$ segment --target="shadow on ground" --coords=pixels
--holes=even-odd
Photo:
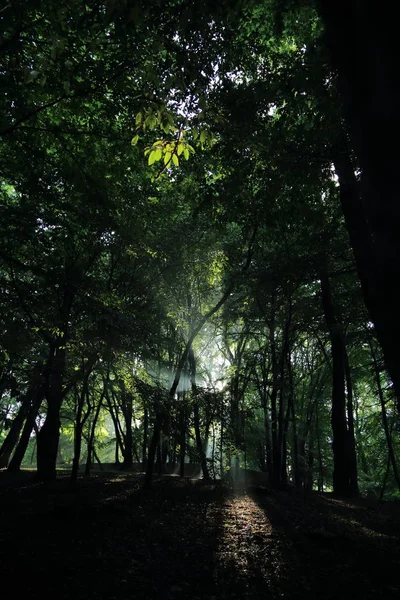
[[[220,535],[220,498],[223,491],[196,481],[165,478],[155,481],[153,490],[143,490],[140,476],[114,474],[108,479],[104,474],[89,480],[81,480],[78,493],[68,492],[67,477],[48,487],[23,482],[15,489],[2,489],[0,496],[2,523],[0,538],[0,567],[1,581],[18,590],[19,595],[34,598],[43,597],[43,593],[59,598],[108,598],[211,598],[214,590],[214,557]]]
[[[283,563],[287,566],[285,579],[281,583],[281,591],[284,597],[296,598],[353,599],[399,598],[400,586],[398,579],[399,556],[400,506],[396,508],[397,518],[383,506],[381,510],[368,506],[366,502],[353,503],[315,494],[305,495],[294,492],[269,492],[255,489],[250,495],[271,523],[271,527],[276,531],[281,542],[280,550]]]
[[[156,479],[152,490],[144,490],[142,477],[134,474],[104,473],[80,479],[78,492],[68,492],[68,473],[50,486],[34,484],[30,474],[22,473],[11,479],[8,474],[0,472],[0,576],[4,588],[14,589],[20,597],[42,598],[44,594],[62,599],[177,599],[276,600],[281,598],[368,599],[399,598],[398,569],[400,519],[398,505],[391,510],[372,510],[367,505],[347,503],[314,494],[306,496],[290,492],[272,492],[263,487],[233,489],[200,481],[167,476]]]

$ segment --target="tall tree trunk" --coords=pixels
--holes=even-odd
[[[355,198],[350,199],[361,229],[368,223],[370,254],[367,266],[363,264],[362,249],[357,253],[357,238],[352,240],[357,265],[362,282],[365,302],[375,327],[376,332],[400,407],[400,312],[398,308],[398,295],[394,283],[400,280],[400,210],[398,176],[398,155],[392,149],[397,147],[400,125],[400,88],[398,84],[397,27],[393,3],[385,0],[377,8],[375,4],[361,0],[319,0],[319,10],[325,25],[325,41],[331,57],[332,66],[337,70],[340,91],[344,107],[344,112],[354,147],[359,157],[362,171],[362,207]]]
[[[345,373],[347,397],[347,412],[348,434],[348,438],[349,450],[348,455],[349,467],[350,489],[351,495],[356,496],[359,494],[358,481],[358,473],[356,449],[355,434],[353,407],[353,388],[351,376],[350,367],[347,350],[345,345],[343,345],[344,356],[345,360]]]
[[[183,393],[178,394],[178,402],[180,396],[179,419],[179,429],[180,433],[179,438],[180,454],[179,452],[180,464],[180,477],[183,478],[185,474],[185,460],[186,438],[186,413],[184,404],[185,402],[185,392],[181,392]]]
[[[322,454],[320,435],[320,430],[319,411],[318,404],[316,404],[316,436],[317,440],[318,458],[318,465],[319,469],[318,476],[318,484],[317,482],[319,492],[323,492],[324,488],[324,472]]]
[[[133,399],[131,394],[125,392],[125,396],[123,404],[123,413],[125,422],[124,447],[124,453],[123,468],[131,469],[133,465],[133,435],[132,428],[133,406]]]
[[[225,421],[223,411],[223,405],[221,410],[220,427],[220,433],[219,456],[219,470],[220,478],[223,479],[224,473],[224,443],[225,425]]]
[[[143,430],[143,434],[142,455],[142,459],[143,469],[146,470],[147,464],[147,456],[148,434],[148,411],[147,406],[144,406],[144,411]]]
[[[92,465],[92,456],[93,454],[100,465],[100,461],[96,456],[95,447],[94,449],[95,433],[97,423],[102,405],[103,399],[106,393],[106,383],[105,383],[94,414],[93,420],[91,424],[90,432],[87,443],[87,458],[85,468],[85,475],[89,477]]]
[[[274,386],[271,392],[271,419],[272,441],[272,482],[271,482],[273,486],[279,486],[280,481],[281,465],[281,451],[278,438],[278,417],[277,406],[278,388]]]
[[[149,446],[147,466],[145,477],[144,488],[150,488],[152,484],[154,466],[157,449],[159,444],[163,421],[162,416],[156,413],[156,416],[152,435]]]
[[[272,485],[276,487],[279,486],[281,471],[281,454],[280,441],[278,437],[278,407],[277,403],[279,390],[279,368],[276,345],[275,318],[275,296],[273,295],[271,303],[272,305],[272,309],[271,320],[269,324],[269,337],[271,357],[272,377],[272,389],[270,394],[271,410],[271,422],[272,444]]]
[[[162,434],[162,430],[161,430],[159,438],[159,442],[157,448],[157,459],[158,473],[160,476],[164,473],[163,466],[163,442],[164,442]]]
[[[281,458],[280,471],[280,478],[279,485],[287,486],[287,437],[289,425],[289,421],[291,408],[290,404],[293,399],[290,394],[293,394],[293,386],[291,386],[289,381],[289,386],[286,385],[285,366],[289,368],[288,372],[289,380],[291,374],[290,353],[290,333],[292,314],[292,301],[289,297],[287,311],[281,355],[280,360],[280,384],[279,423],[279,442]],[[285,393],[289,387],[289,394]],[[285,401],[287,395],[286,408]]]
[[[21,430],[24,424],[25,419],[30,410],[32,399],[36,391],[37,384],[35,383],[24,396],[20,407],[12,423],[7,435],[2,444],[0,450],[0,468],[4,468],[7,467],[12,453],[18,441]]]
[[[264,420],[265,444],[264,443],[265,451],[265,459],[263,456],[263,462],[265,462],[265,467],[268,477],[268,482],[272,483],[272,450],[271,427],[271,421],[268,412],[269,408],[268,408],[267,377],[267,373],[264,364],[262,370],[262,382],[255,371],[257,385],[261,400],[261,406],[263,410]]]
[[[193,350],[191,349],[189,353],[189,362],[192,393],[194,396],[194,424],[196,445],[199,456],[203,474],[203,479],[208,481],[210,478],[206,455],[201,435],[200,426],[200,420],[198,400],[196,396],[196,363]]]
[[[353,459],[349,454],[349,433],[347,428],[346,411],[345,380],[345,349],[340,326],[336,317],[332,299],[327,265],[320,273],[321,282],[322,302],[325,318],[329,332],[331,344],[332,366],[332,408],[331,419],[333,439],[332,443],[334,464],[333,477],[333,489],[335,494],[343,496],[351,496],[353,492],[350,483],[350,476],[349,461]]]
[[[118,422],[117,409],[114,415],[114,410],[110,396],[110,395],[106,388],[105,396],[110,415],[113,422],[116,440],[115,455],[115,464],[118,465],[119,463],[119,449],[124,457],[124,449],[119,421]]]
[[[391,464],[396,483],[400,491],[400,477],[393,445],[389,422],[387,417],[385,400],[380,378],[379,368],[375,350],[371,338],[369,344],[373,363],[373,367],[381,409],[383,427],[384,429],[388,451],[389,466]]]
[[[268,478],[269,484],[272,480],[273,475],[272,468],[272,449],[271,430],[271,426],[266,403],[266,397],[265,400],[265,404],[263,408],[264,412],[265,441],[266,461],[266,467]]]
[[[304,485],[305,490],[312,491],[313,487],[313,483],[314,477],[313,478],[314,456],[314,441],[313,432],[310,428],[310,432],[308,448],[308,456],[307,467]]]
[[[61,339],[55,348],[49,363],[48,386],[46,394],[47,404],[47,413],[45,421],[37,437],[37,479],[44,482],[51,481],[56,478],[56,465],[60,431],[60,412],[63,396],[63,379],[66,360],[65,340]]]
[[[31,380],[26,393],[21,400],[21,405],[16,416],[13,421],[10,429],[0,448],[0,468],[5,468],[8,464],[12,453],[18,441],[19,436],[26,417],[30,413],[31,409],[34,404],[40,389],[42,389],[44,376],[43,375],[44,365],[39,361],[35,366],[31,376]]]
[[[26,419],[22,433],[19,441],[8,467],[8,471],[13,472],[19,471],[27,449],[32,431],[34,428],[36,418],[45,395],[45,384],[43,384],[37,391],[33,400],[33,402]]]
[[[240,464],[239,453],[241,449],[240,423],[239,414],[239,405],[240,401],[239,388],[239,379],[240,375],[239,371],[240,367],[240,358],[239,360],[239,364],[236,365],[236,371],[231,382],[231,395],[230,393],[231,409],[230,414],[232,433],[233,441],[235,448],[234,461],[235,459],[234,468],[234,479],[239,480],[239,472]]]
[[[74,431],[74,454],[70,479],[70,484],[72,488],[76,487],[81,453],[83,429],[91,411],[91,407],[89,401],[89,397],[88,380],[90,373],[87,373],[83,380],[81,393],[79,395],[77,401],[76,413]],[[83,415],[83,409],[86,400],[88,406],[85,415]]]
[[[117,467],[119,464],[119,442],[117,436],[115,439],[115,447],[114,462]]]
[[[295,486],[300,489],[301,486],[301,481],[299,465],[299,447],[297,430],[295,409],[294,394],[293,378],[291,360],[290,354],[288,358],[289,386],[290,386],[289,397],[289,405],[292,427],[292,454],[293,458],[294,478]]]
[[[200,423],[199,407],[196,400],[195,402],[194,409],[194,424],[196,444],[199,456],[203,474],[203,480],[209,480],[210,476],[207,461],[206,454],[204,450],[203,442],[201,438]]]

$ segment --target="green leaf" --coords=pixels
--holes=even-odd
[[[200,136],[200,141],[202,144],[207,140],[208,134],[206,130],[202,130]]]
[[[150,129],[154,129],[157,124],[157,119],[155,115],[151,114],[146,118],[145,123],[149,128]]]
[[[151,152],[150,152],[148,160],[148,165],[150,165],[150,166],[156,162],[156,155],[157,151],[153,151]]]
[[[164,156],[164,164],[166,165],[170,162],[171,158],[171,152],[169,151],[167,151]]]
[[[141,112],[139,112],[136,116],[136,121],[135,119],[136,125],[136,126],[140,126],[142,122],[142,119],[143,117]]]
[[[177,155],[180,156],[184,150],[184,145],[182,143],[178,143],[177,148]]]
[[[189,158],[189,152],[188,148],[184,148],[183,153],[186,160],[190,159]]]
[[[136,135],[132,138],[131,143],[132,145],[136,145],[137,144],[139,139],[139,135]]]
[[[173,154],[172,157],[173,164],[176,166],[179,166],[179,160],[177,155],[175,154]]]

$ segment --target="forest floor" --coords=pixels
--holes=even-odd
[[[143,490],[141,476],[123,473],[103,473],[79,480],[79,490],[69,492],[66,473],[54,484],[46,486],[34,483],[29,471],[13,476],[3,471],[0,475],[0,578],[2,591],[19,598],[50,598],[79,600],[166,599],[275,599],[280,598],[367,599],[400,598],[400,502],[384,503],[378,506],[366,501],[344,502],[329,495],[303,494],[293,491],[271,491],[264,488],[232,489],[225,486],[169,476],[156,479],[152,490]]]

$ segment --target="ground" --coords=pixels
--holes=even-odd
[[[29,471],[13,476],[3,471],[0,475],[0,578],[2,589],[19,598],[96,599],[119,600],[132,599],[275,599],[279,598],[374,599],[400,598],[399,566],[400,508],[399,503],[344,502],[329,495],[303,494],[291,490],[278,492],[259,487],[239,489],[169,476],[157,479],[152,490],[143,490],[141,476],[123,473],[103,473],[79,480],[79,489],[74,492],[68,491],[68,479],[65,475],[52,485],[35,484]]]

